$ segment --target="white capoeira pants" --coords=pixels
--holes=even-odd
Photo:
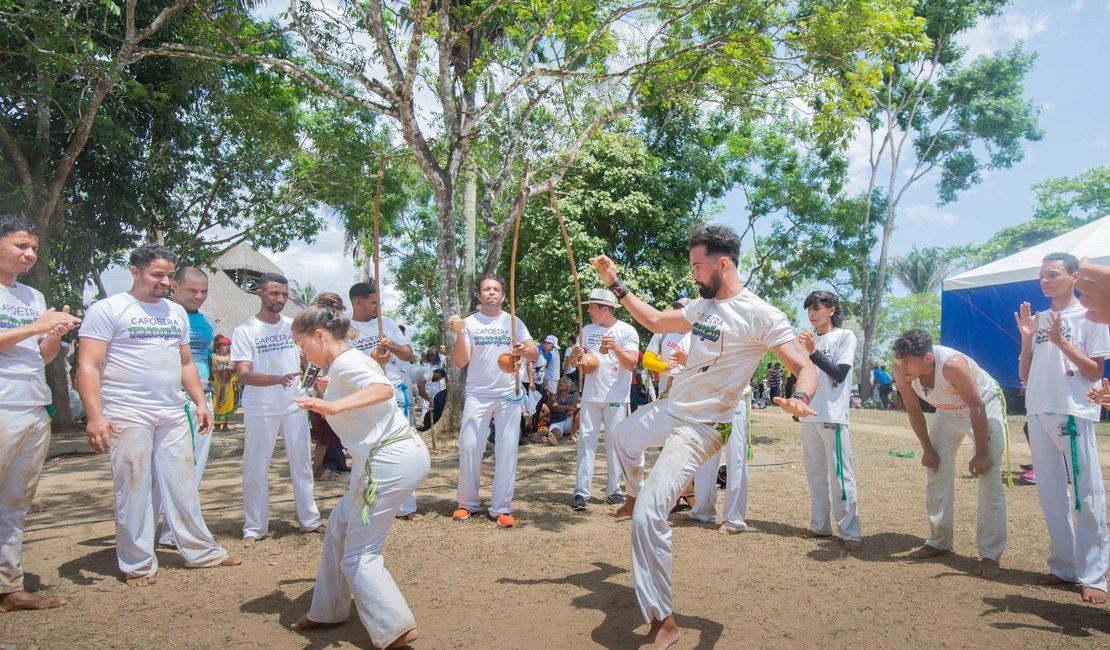
[[[1106,573],[1110,562],[1110,542],[1107,529],[1105,489],[1097,452],[1097,442],[1092,421],[1074,417],[1076,430],[1075,453],[1078,469],[1073,462],[1071,438],[1064,430],[1069,417],[1055,414],[1042,414],[1028,417],[1029,439],[1037,481],[1037,492],[1051,539],[1048,567],[1051,574],[1067,581],[1077,582],[1086,587],[1107,591]],[[1068,482],[1070,476],[1074,492],[1069,495]],[[1076,512],[1076,492],[1081,510]],[[1075,525],[1072,517],[1075,512]]]
[[[243,497],[244,518],[243,537],[263,538],[268,534],[269,514],[269,468],[278,433],[282,434],[293,490],[295,507],[300,531],[307,532],[318,528],[322,520],[313,495],[314,485],[310,434],[307,413],[299,409],[292,413],[277,415],[244,414]]]
[[[749,468],[747,458],[750,396],[737,404],[732,424],[732,432],[723,450],[726,466],[726,484],[723,510],[724,526],[737,531],[747,530],[745,518],[747,505]],[[697,471],[694,478],[695,505],[688,516],[692,519],[708,523],[716,523],[717,479],[722,452],[718,452]]]
[[[835,424],[810,421],[803,421],[802,426],[802,442],[805,471],[811,495],[811,514],[809,530],[820,535],[831,535],[833,531],[830,515],[830,509],[835,515],[839,532],[844,541],[861,541],[861,530],[857,509],[857,494],[848,424],[840,425],[839,450],[836,429]]]
[[[973,436],[969,419],[938,411],[932,418],[929,431],[930,441],[939,458],[939,468],[934,472],[927,469],[927,493],[926,504],[930,527],[930,535],[926,542],[930,547],[949,551],[953,549],[953,531],[956,458],[959,448],[968,436]],[[977,542],[980,558],[999,560],[1005,548],[1007,537],[1007,506],[1005,488],[1002,478],[1002,466],[1006,443],[1006,431],[999,400],[991,400],[985,405],[989,427],[988,448],[993,464],[988,472],[978,476]]]
[[[495,422],[495,469],[492,490],[491,505],[488,511],[491,516],[510,513],[515,486],[515,478],[520,431],[521,402],[499,397],[483,397],[467,395],[464,404],[459,435],[459,462],[460,472],[457,491],[457,504],[461,507],[476,513],[480,507],[479,490],[481,465],[491,420]]]
[[[189,409],[191,433],[196,477],[198,488],[201,482],[207,462],[210,450],[213,431],[202,435],[197,429],[198,425],[195,414],[195,405],[190,401],[186,403],[185,408]],[[168,527],[164,525],[159,525],[158,544],[168,546],[177,545]],[[160,520],[163,514],[160,494],[156,489],[153,493],[153,502],[156,521]],[[212,413],[212,395],[207,393],[206,398],[208,410]]]
[[[632,548],[634,585],[640,609],[645,621],[661,620],[672,614],[672,534],[667,519],[677,500],[700,467],[723,447],[722,434],[710,424],[685,422],[666,414],[666,401],[659,401],[639,409],[614,431],[619,460],[625,477],[628,493],[636,498],[632,519]],[[660,444],[662,449],[648,478],[643,480],[643,450],[650,446]]]
[[[620,465],[612,439],[615,428],[628,417],[628,403],[607,403],[587,402],[582,405],[580,435],[577,447],[577,475],[574,495],[589,499],[596,458],[597,449],[603,425],[606,433],[605,447],[608,467],[605,496],[620,494]]]
[[[109,439],[114,491],[118,567],[128,577],[154,576],[159,565],[155,553],[155,524],[152,489],[160,492],[167,524],[177,543],[178,549],[188,567],[207,567],[219,565],[229,555],[214,539],[202,517],[193,460],[191,437],[184,407],[170,407],[156,411],[105,404],[103,413],[118,430]]]
[[[350,487],[332,511],[324,541],[321,560],[308,617],[312,622],[337,623],[348,619],[352,597],[359,616],[375,647],[384,648],[415,626],[415,619],[401,592],[385,567],[382,552],[389,529],[402,504],[425,479],[430,469],[429,453],[422,440],[414,434],[414,438],[393,443],[378,450],[371,460],[372,476],[378,486],[376,503],[370,512],[369,525],[362,522],[364,475],[362,458],[358,458],[352,472]]]
[[[21,564],[24,519],[35,494],[48,448],[50,435],[50,418],[44,406],[12,407],[0,408],[0,504],[4,504],[0,511],[0,595],[24,590],[24,576]]]

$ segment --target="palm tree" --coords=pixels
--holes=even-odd
[[[289,286],[291,295],[297,298],[306,304],[311,304],[319,292],[309,281],[302,284],[295,280],[291,280]]]
[[[939,247],[927,247],[920,250],[915,245],[906,256],[894,256],[891,266],[893,274],[913,293],[930,293],[936,290],[950,270],[950,262],[946,259],[944,249]]]

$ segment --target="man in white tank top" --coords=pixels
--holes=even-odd
[[[977,541],[980,558],[974,572],[986,578],[996,577],[1000,572],[999,563],[1006,541],[1006,499],[1001,474],[1001,463],[1006,443],[1005,415],[997,383],[970,358],[950,348],[933,345],[931,335],[921,328],[903,332],[893,345],[895,381],[906,408],[912,429],[923,446],[922,465],[928,469],[926,505],[931,532],[925,544],[910,554],[910,558],[923,559],[945,554],[953,551],[953,531],[956,454],[969,432],[974,439],[974,451],[967,470],[979,480],[978,497]],[[937,410],[928,428],[920,404],[922,400],[933,405]]]

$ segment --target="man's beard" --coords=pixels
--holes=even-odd
[[[697,284],[699,295],[705,299],[714,299],[721,287],[721,277],[719,271],[714,271],[706,285]]]

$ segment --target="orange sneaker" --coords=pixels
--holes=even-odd
[[[515,518],[510,514],[499,514],[496,519],[497,525],[502,528],[510,528],[514,526],[515,522]]]
[[[454,511],[453,515],[453,519],[458,521],[469,519],[473,513],[469,510],[465,508],[460,507]]]

